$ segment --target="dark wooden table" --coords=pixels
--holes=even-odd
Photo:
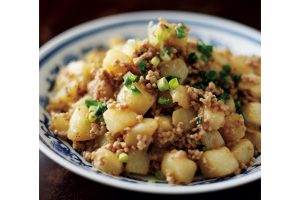
[[[91,0],[87,1],[65,0],[40,0],[40,45],[42,45],[50,39],[58,34],[71,27],[90,20],[104,16],[124,12],[143,10],[181,10],[190,11],[215,15],[234,20],[248,25],[260,30],[260,14],[261,10],[260,5],[260,1],[256,0],[205,0],[180,0],[164,1],[128,0],[124,1],[120,0]],[[122,190],[96,183],[76,175],[60,166],[46,157],[41,152],[39,162],[40,199],[45,200],[58,200],[85,199],[89,200],[98,199],[115,199],[121,196],[123,198],[146,199],[169,198],[161,195],[146,194]],[[256,200],[260,199],[261,191],[261,181],[259,180],[242,186],[217,192],[203,194],[183,196],[182,195],[172,196],[172,199],[196,199],[200,200],[205,199],[240,199],[244,200],[247,199]]]

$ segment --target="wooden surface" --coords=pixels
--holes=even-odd
[[[205,13],[219,16],[237,21],[253,27],[260,30],[260,1],[254,0],[219,0],[176,0],[168,1],[125,0],[91,0],[87,1],[65,0],[40,0],[40,45],[42,45],[50,39],[60,33],[74,26],[87,21],[104,16],[124,12],[143,10],[181,10]],[[130,198],[139,199],[157,199],[161,198],[168,199],[167,196],[146,194],[122,190],[96,183],[74,174],[55,163],[40,152],[40,165],[39,169],[40,177],[39,179],[40,183],[40,199],[45,200],[57,200],[86,199],[90,200],[95,199],[115,199],[120,196],[124,199]],[[196,199],[200,200],[205,199],[239,199],[243,200],[247,199],[256,200],[260,199],[261,189],[261,182],[259,180],[249,184],[226,190],[212,193],[183,196],[182,195],[172,196],[172,199]]]

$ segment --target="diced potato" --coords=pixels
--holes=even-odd
[[[139,49],[140,45],[140,41],[134,39],[131,39],[127,40],[125,44],[120,47],[120,51],[124,53],[128,56],[132,58],[133,57],[135,52]]]
[[[169,173],[175,179],[175,183],[180,184],[180,183],[185,184],[191,183],[195,175],[197,168],[197,164],[193,161],[189,159],[184,151],[180,150],[181,151],[174,150],[172,151],[164,154],[161,166],[162,173],[167,177]]]
[[[162,76],[166,77],[171,76],[175,76],[179,78],[180,78],[180,83],[183,83],[185,80],[188,74],[188,69],[185,63],[182,59],[175,59],[173,60],[161,65],[160,68],[160,72]]]
[[[202,135],[201,140],[202,143],[208,150],[217,148],[225,145],[225,143],[221,135],[218,131],[211,131],[213,132],[208,132]]]
[[[255,148],[258,152],[261,152],[261,132],[259,131],[247,128],[246,135],[245,133],[245,138],[249,139],[253,144]]]
[[[225,121],[225,113],[222,111],[216,111],[216,112],[211,110],[210,108],[206,107],[204,108],[204,112],[203,121],[205,122],[209,122],[210,126],[212,130],[217,130],[221,127],[222,127]]]
[[[237,87],[241,90],[249,91],[249,92],[252,96],[257,98],[261,97],[261,78],[258,76],[252,73],[248,73],[250,74],[244,74],[242,75],[242,79]],[[243,77],[247,77],[248,78],[243,78]]]
[[[261,104],[258,102],[251,102],[243,106],[243,112],[244,110],[245,117],[247,121],[248,122],[255,125],[261,125]]]
[[[97,168],[109,174],[117,176],[122,173],[123,169],[123,165],[119,160],[117,156],[112,152],[108,150],[101,148],[100,148],[95,152],[95,156],[92,163]]]
[[[196,117],[196,113],[195,111],[191,109],[180,108],[173,111],[172,118],[172,122],[175,126],[176,125],[180,122],[183,122],[184,126],[184,130],[188,130],[192,129],[193,125],[193,124],[190,123],[191,120]]]
[[[250,162],[254,155],[254,148],[252,143],[247,139],[243,139],[240,141],[231,148],[231,150],[238,162],[242,165],[246,165]]]
[[[228,143],[237,141],[245,136],[245,129],[244,120],[241,114],[233,113],[232,114],[225,117],[225,124],[223,128],[222,126],[221,133],[222,135],[224,140]]]
[[[88,120],[88,113],[89,113],[88,109],[85,105],[81,105],[75,109],[71,117],[69,124],[68,135],[67,134],[68,139],[72,140],[73,141],[84,141],[88,140],[93,139],[93,138],[90,133],[90,129],[91,129],[90,123]]]
[[[228,106],[229,110],[229,111],[234,112],[236,111],[234,99],[232,97],[231,95],[229,99],[225,101],[225,104]]]
[[[215,69],[215,70],[220,71],[222,68],[222,66],[230,64],[229,63],[230,57],[232,56],[230,52],[231,51],[226,50],[222,50],[214,49],[212,53],[212,56],[217,64],[218,64],[219,69]]]
[[[127,69],[126,68],[119,65],[118,63],[131,63],[131,61],[129,57],[125,54],[120,51],[115,49],[112,49],[107,52],[105,57],[103,61],[103,67],[108,70],[107,71],[116,76],[122,74],[126,73]]]
[[[104,120],[106,124],[107,129],[112,133],[114,134],[119,132],[123,130],[124,128],[133,126],[138,123],[137,117],[138,115],[134,112],[129,109],[121,109],[123,110],[116,108],[108,108],[103,114]]]
[[[142,121],[130,129],[127,133],[124,139],[127,145],[129,146],[134,145],[136,146],[138,142],[137,137],[139,135],[145,136],[147,137],[147,141],[150,143],[153,133],[155,132],[158,126],[158,124],[156,120],[151,118],[144,118]]]
[[[134,84],[141,93],[139,94],[133,94],[132,90],[127,88],[128,87],[123,86],[119,93],[117,97],[117,100],[118,102],[127,104],[129,108],[139,114],[144,115],[155,102],[156,101],[156,97],[152,94],[147,91],[144,86],[137,83],[134,83]]]
[[[63,87],[55,94],[53,98],[51,98],[49,103],[48,108],[51,110],[66,110],[67,107],[68,109],[69,104],[74,102],[74,101],[78,99],[78,91],[79,87],[77,82],[76,81],[72,81]]]
[[[138,174],[147,175],[149,170],[149,165],[150,161],[149,156],[145,151],[134,150],[136,151],[130,151],[128,155],[128,160],[126,164],[125,171],[129,173],[133,173]]]
[[[158,117],[158,132],[168,131],[172,130],[173,127],[172,122],[172,118],[169,116],[165,116],[161,115],[156,117]]]
[[[230,150],[226,147],[220,147],[220,148],[212,150],[205,151],[202,156],[200,160],[199,164],[202,174],[205,178],[211,178],[227,176],[232,174],[239,168],[239,164],[238,162]]]
[[[187,88],[185,86],[181,85],[180,85],[175,89],[170,90],[170,95],[171,93],[173,103],[177,102],[179,106],[180,106],[187,109],[190,107],[190,98],[187,92]]]
[[[53,131],[58,132],[60,136],[67,136],[67,132],[69,128],[70,113],[51,113],[51,120],[52,118],[51,128]]]

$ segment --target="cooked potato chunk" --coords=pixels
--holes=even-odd
[[[148,145],[147,143],[147,147],[151,141],[152,136],[153,134],[156,130],[158,126],[158,124],[156,120],[151,118],[144,118],[142,121],[130,129],[127,133],[124,140],[125,140],[126,144],[129,146],[133,145],[136,146],[138,142],[138,138],[137,140],[138,135],[144,136],[147,137]]]
[[[261,125],[261,104],[258,102],[251,102],[243,106],[243,110],[247,121],[248,122],[255,125]]]
[[[126,164],[125,171],[129,173],[141,174],[144,175],[148,174],[149,169],[149,165],[150,161],[149,156],[145,151],[136,150],[134,151],[130,151],[128,155],[128,160]]]
[[[88,109],[85,105],[81,105],[76,108],[75,109],[71,117],[69,124],[68,135],[67,134],[68,139],[72,140],[73,141],[84,141],[88,140],[93,139],[92,135],[90,134],[90,130],[91,128],[90,123],[88,120],[88,113],[89,113]]]
[[[191,120],[196,117],[196,113],[195,111],[191,109],[180,108],[173,111],[172,118],[172,122],[175,126],[176,125],[180,122],[183,122],[184,126],[184,130],[190,130],[193,126],[194,125],[190,123]]]
[[[67,132],[69,128],[70,113],[51,113],[51,120],[52,118],[51,128],[53,131],[58,133],[59,135],[60,136],[67,137]]]
[[[173,127],[172,122],[172,118],[169,116],[165,116],[162,115],[158,116],[158,132],[168,131],[172,130]]]
[[[208,150],[217,148],[225,145],[225,143],[221,135],[218,131],[211,131],[213,132],[208,132],[202,135],[201,140],[202,143]]]
[[[129,109],[128,109],[108,108],[103,114],[104,120],[106,124],[107,129],[112,133],[114,134],[119,132],[123,130],[124,128],[133,126],[138,123],[137,117],[138,115],[134,112]]]
[[[254,148],[252,143],[247,139],[243,139],[240,141],[231,148],[231,150],[238,162],[242,165],[246,165],[250,162],[254,155]]]
[[[235,56],[237,55],[234,55],[230,57],[230,61],[229,63],[232,67],[232,71],[237,74],[250,73],[255,73],[256,75],[260,75],[260,67],[261,69],[260,62],[260,58],[256,57],[250,57],[242,55]]]
[[[67,110],[65,109],[69,107],[69,105],[78,99],[78,92],[79,86],[77,82],[76,81],[72,81],[60,89],[59,89],[57,93],[55,93],[53,98],[51,98],[48,107],[48,109],[55,110]]]
[[[173,179],[174,178],[175,183],[180,184],[180,183],[185,184],[191,183],[193,179],[197,169],[197,166],[195,162],[189,159],[184,151],[180,150],[181,151],[174,150],[172,151],[164,154],[161,166],[162,172],[166,177],[171,175]]]
[[[221,177],[229,175],[235,172],[239,167],[239,166],[238,162],[234,156],[227,147],[220,147],[220,148],[212,150],[205,151],[202,156],[200,160],[199,164],[202,174],[205,178],[210,178]]]
[[[175,89],[170,90],[170,95],[171,93],[173,103],[177,102],[179,106],[180,106],[187,109],[190,107],[190,98],[187,92],[187,88],[185,86],[181,85],[180,85]]]
[[[175,59],[173,60],[161,65],[160,68],[160,72],[162,76],[166,77],[171,76],[175,76],[179,78],[180,78],[180,83],[183,83],[185,80],[188,74],[188,69],[185,63],[182,59]]]
[[[123,165],[119,160],[117,156],[112,152],[108,150],[101,148],[99,148],[94,154],[93,165],[97,168],[109,174],[117,176],[122,173],[123,169]]]
[[[147,91],[144,86],[137,83],[134,83],[134,84],[141,93],[139,94],[133,94],[132,90],[127,88],[128,87],[123,86],[119,93],[117,97],[117,100],[118,102],[127,104],[129,108],[139,114],[144,115],[155,102],[156,98],[155,96]]]
[[[204,112],[204,117],[203,121],[209,123],[212,130],[217,130],[221,127],[223,126],[225,119],[225,113],[223,111],[219,111],[215,112],[213,111],[209,108],[205,107]]]
[[[125,54],[120,51],[115,49],[112,49],[107,52],[105,57],[103,61],[103,67],[108,70],[111,74],[116,76],[122,74],[123,74],[128,70],[124,67],[119,65],[119,63],[131,63],[131,61],[129,57]]]
[[[222,126],[221,133],[224,139],[227,143],[237,141],[245,136],[245,131],[244,120],[242,116],[236,113],[232,113],[232,114],[225,117],[225,124],[223,128]]]
[[[229,110],[229,111],[234,112],[236,111],[234,99],[232,97],[231,95],[229,99],[225,101],[225,104],[228,106]]]
[[[261,96],[261,78],[258,76],[252,73],[248,74],[243,74],[241,78],[241,80],[238,86],[239,89],[242,90],[248,91],[253,97],[260,98]]]
[[[261,152],[261,132],[259,131],[247,128],[245,136],[245,138],[249,139],[253,144],[255,148],[258,152]]]

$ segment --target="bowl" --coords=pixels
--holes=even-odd
[[[162,17],[172,22],[182,22],[186,25],[191,28],[191,36],[195,38],[200,38],[205,42],[221,48],[229,48],[234,54],[260,55],[260,32],[241,24],[227,20],[202,14],[186,12],[164,11],[145,11],[140,12],[128,13],[106,17],[82,24],[71,29],[63,33],[52,39],[40,48],[39,69],[39,138],[40,150],[51,159],[67,169],[79,175],[94,181],[116,187],[135,191],[166,194],[184,194],[214,191],[241,185],[255,180],[260,178],[261,174],[261,161],[260,156],[257,157],[255,164],[240,174],[235,176],[205,180],[200,177],[196,178],[191,184],[185,185],[170,185],[163,181],[157,181],[154,183],[148,182],[149,177],[129,176],[131,177],[115,177],[100,171],[84,160],[81,155],[77,152],[66,142],[55,136],[49,129],[50,117],[45,109],[55,82],[55,78],[60,68],[71,61],[79,59],[82,55],[95,48],[103,50],[111,37],[120,36],[124,38],[144,38],[147,33],[147,26],[149,21]]]

